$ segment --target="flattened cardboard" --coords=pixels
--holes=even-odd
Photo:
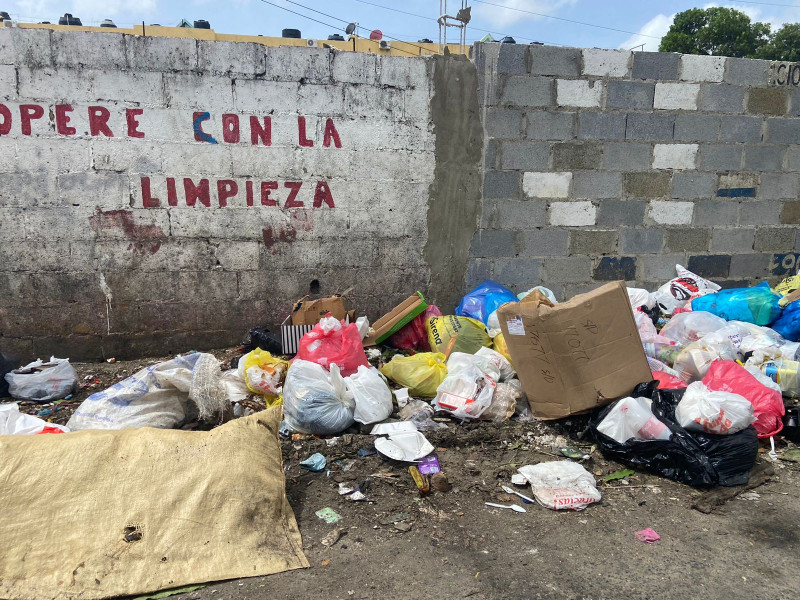
[[[537,418],[549,420],[589,411],[630,393],[638,383],[652,380],[651,374],[633,316],[624,282],[613,282],[563,303],[552,305],[542,296],[535,293],[516,303],[507,303],[498,309],[500,326],[533,413]]]
[[[428,306],[421,293],[418,292],[405,300],[391,311],[377,320],[371,327],[371,333],[364,339],[363,346],[373,346],[383,341],[398,331],[415,317],[423,312]]]
[[[340,320],[344,320],[348,315],[352,323],[355,319],[355,311],[347,311],[345,306],[344,297],[339,295],[332,296],[311,300],[307,296],[297,301],[293,307],[291,315],[292,325],[298,326],[309,325],[315,325],[328,313]]]

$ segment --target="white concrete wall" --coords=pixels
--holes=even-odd
[[[421,253],[425,244],[428,191],[434,172],[434,142],[429,107],[431,92],[425,60],[325,50],[101,34],[0,28],[0,276],[0,350],[29,354],[116,355],[206,347],[238,340],[250,326],[281,321],[293,300],[309,292],[310,281],[318,280],[322,294],[353,288],[353,303],[374,318],[416,289],[424,289],[430,277]],[[187,206],[183,180],[209,182],[209,205]],[[271,145],[252,145],[250,118],[271,120]],[[198,119],[203,132],[217,142],[197,141],[194,125]],[[325,147],[325,129],[335,128],[342,147],[331,134]],[[304,120],[307,141],[301,143],[299,120]],[[230,132],[238,119],[239,142]],[[99,116],[92,131],[90,112]],[[270,192],[262,204],[262,185]]]

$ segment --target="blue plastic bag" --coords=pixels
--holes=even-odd
[[[787,340],[793,342],[800,341],[800,299],[788,305],[783,311],[781,315],[770,327]]]
[[[691,303],[692,311],[706,311],[730,321],[736,320],[766,326],[776,320],[781,314],[779,303],[781,296],[772,292],[767,282],[763,282],[753,287],[728,289],[696,298]]]
[[[458,316],[470,317],[486,324],[489,317],[499,306],[508,302],[517,302],[517,296],[512,292],[495,281],[487,280],[465,295],[454,313]]]

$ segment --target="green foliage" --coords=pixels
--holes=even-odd
[[[756,57],[760,49],[770,42],[770,25],[759,22],[753,23],[747,15],[737,10],[720,7],[714,7],[705,9],[689,9],[676,15],[668,33],[662,38],[659,50],[663,52],[676,52],[692,54],[715,55],[738,57]]]
[[[796,62],[800,62],[800,24],[795,23],[793,24],[785,24],[770,38],[769,42],[762,46],[758,51],[756,57],[768,60]]]

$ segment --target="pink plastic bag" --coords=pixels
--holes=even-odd
[[[783,427],[782,418],[785,412],[781,391],[769,388],[762,384],[750,373],[744,367],[733,361],[714,361],[702,381],[709,390],[730,392],[741,395],[753,404],[756,421],[754,425],[759,438],[770,437],[778,433]]]
[[[387,340],[390,345],[401,350],[410,351],[430,352],[431,350],[428,339],[427,330],[425,325],[428,319],[433,316],[443,316],[441,312],[437,306],[433,305],[427,307],[425,311],[413,319],[405,326]]]
[[[326,316],[306,334],[300,339],[298,352],[296,358],[316,363],[328,369],[333,362],[339,366],[342,376],[348,376],[356,373],[359,366],[369,366],[363,347],[361,335],[355,323],[347,324],[330,316]]]

